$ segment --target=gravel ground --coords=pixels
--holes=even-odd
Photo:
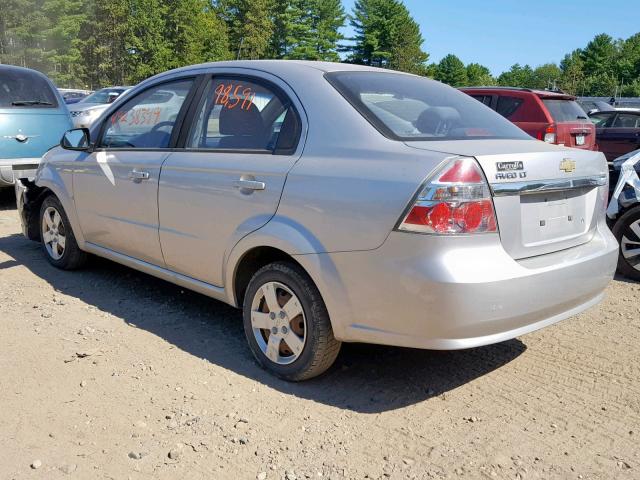
[[[256,366],[245,343],[239,312],[218,302],[126,268],[98,259],[81,272],[61,272],[48,265],[37,245],[22,238],[10,191],[0,196],[0,479],[146,479],[467,478],[639,479],[640,470],[640,284],[618,279],[610,285],[605,302],[584,314],[518,339],[470,351],[434,352],[364,345],[345,345],[334,367],[324,377],[295,385],[274,379]]]

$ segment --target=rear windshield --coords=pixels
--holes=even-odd
[[[329,82],[371,123],[384,135],[390,138],[407,141],[428,140],[478,139],[531,139],[528,135],[497,113],[466,94],[438,82],[421,77],[395,73],[373,72],[333,72],[325,75]]]
[[[586,113],[576,101],[561,99],[541,99],[551,114],[555,122],[570,122],[578,120],[585,120],[588,118]]]
[[[48,82],[42,76],[30,71],[26,70],[0,69],[0,108],[56,108],[58,104],[56,96]]]

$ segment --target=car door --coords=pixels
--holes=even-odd
[[[74,170],[74,197],[81,230],[86,241],[101,247],[160,266],[164,265],[158,234],[158,215],[157,196],[161,165],[170,153],[170,148],[177,139],[179,129],[176,125],[184,115],[183,110],[194,84],[194,78],[183,78],[147,88],[133,97],[104,119],[95,148]]]
[[[605,152],[609,161],[611,161],[618,157],[636,149],[640,143],[640,114],[633,112],[618,112],[610,126],[605,128],[604,136],[606,144],[606,148]]]
[[[181,139],[184,150],[171,153],[163,164],[160,180],[158,200],[159,205],[160,241],[167,268],[179,273],[216,286],[222,286],[224,256],[242,237],[266,224],[276,211],[288,172],[299,158],[302,147],[300,139],[304,127],[300,113],[301,109],[286,85],[274,77],[256,77],[255,74],[213,75],[207,82],[200,97],[189,112],[190,123],[183,128]]]

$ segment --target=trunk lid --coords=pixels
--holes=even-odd
[[[604,214],[607,192],[607,166],[604,156],[599,152],[564,148],[537,141],[507,140],[450,141],[406,142],[413,148],[445,152],[457,155],[474,157],[480,164],[491,187],[501,240],[504,248],[515,259],[531,257],[573,247],[588,242],[595,232],[598,222]]]

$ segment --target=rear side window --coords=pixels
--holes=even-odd
[[[614,116],[610,113],[595,113],[590,116],[591,122],[597,127],[605,127],[609,125]]]
[[[57,98],[48,82],[41,76],[33,72],[26,70],[0,69],[0,108],[56,108],[58,105]]]
[[[612,127],[617,128],[640,128],[640,115],[638,115],[627,113],[619,113],[616,117],[615,121],[613,122]]]
[[[587,119],[587,115],[580,105],[576,101],[561,99],[542,99],[543,103],[549,111],[555,122],[574,122],[572,121]]]
[[[523,99],[519,98],[507,96],[499,96],[497,102],[496,111],[509,120],[513,116],[523,103]]]
[[[187,148],[214,150],[257,150],[285,154],[293,153],[299,137],[299,124],[297,114],[286,97],[270,87],[248,78],[226,76],[212,79],[207,87],[198,107],[194,123],[187,141]]]
[[[460,91],[432,80],[417,76],[395,73],[371,72],[343,72],[327,73],[325,77],[367,120],[385,136],[397,140],[411,141],[424,140],[481,139],[530,139],[528,135],[500,115],[482,105],[475,99]]]
[[[490,95],[472,95],[472,97],[485,105],[490,107],[492,102],[492,96]]]

